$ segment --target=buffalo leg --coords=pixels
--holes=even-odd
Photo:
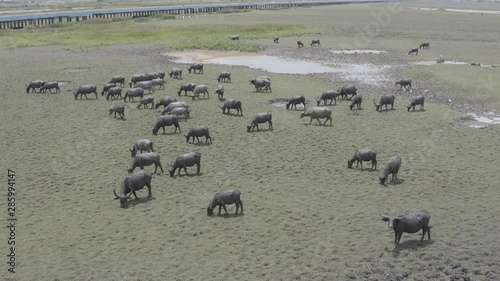
[[[200,174],[201,164],[197,164],[197,175],[199,175]]]
[[[221,213],[222,205],[219,205],[219,210],[218,215],[222,214]]]
[[[426,233],[427,230],[425,226],[423,226],[422,229],[422,235],[420,241],[422,242]]]
[[[228,214],[225,204],[222,204],[223,209],[224,208],[225,213],[226,217]]]
[[[161,163],[159,162],[157,166],[159,166],[161,170],[162,173],[164,173]]]
[[[134,190],[133,189],[132,193],[134,196],[137,201],[138,199],[138,198],[136,194],[136,191]]]

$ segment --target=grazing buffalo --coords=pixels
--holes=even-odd
[[[46,82],[42,87],[41,85],[40,92],[41,92],[45,93],[47,89],[48,91],[49,89],[50,94],[51,92],[52,94],[51,89],[55,89],[56,93],[60,93],[60,90],[59,85],[57,81],[52,81],[54,82]]]
[[[351,103],[349,107],[351,111],[352,109],[353,111],[353,108],[356,104],[357,108],[357,109],[361,109],[362,97],[361,95],[356,95]]]
[[[307,116],[310,116],[310,123],[308,124],[311,124],[313,119],[315,119],[321,124],[320,120],[318,119],[322,118],[325,118],[325,122],[322,124],[325,125],[328,120],[330,121],[330,125],[332,125],[332,119],[331,114],[332,116],[332,111],[330,108],[324,107],[314,107],[310,109],[305,111],[300,114],[300,119]]]
[[[242,114],[240,115],[243,116],[242,110],[242,106],[241,101],[233,99],[226,99],[222,107],[220,105],[219,107],[223,110],[223,114],[226,114],[226,108],[227,110],[227,114],[230,114],[230,109],[236,109],[237,111],[236,115]]]
[[[414,54],[417,55],[418,55],[418,50],[420,49],[416,48],[412,48],[408,53],[410,55]]]
[[[254,115],[252,119],[247,125],[247,132],[253,131],[256,127],[258,131],[259,130],[258,125],[260,123],[264,123],[269,122],[269,130],[273,130],[272,119],[272,114],[269,112],[261,112],[263,113],[258,113]]]
[[[395,86],[400,85],[400,90],[402,87],[405,91],[407,90],[411,90],[411,85],[412,81],[411,79],[407,79],[405,80],[400,80],[395,83]]]
[[[169,72],[169,76],[174,78],[175,79],[182,79],[182,70],[178,68],[174,68]]]
[[[297,44],[298,48],[302,48],[304,46],[302,42],[303,41],[297,41]]]
[[[234,41],[239,41],[240,37],[239,35],[232,35],[234,36],[230,36],[230,39]]]
[[[87,94],[94,93],[97,100],[97,87],[94,85],[83,85],[73,91],[75,99],[76,100],[78,96],[79,94],[81,100],[84,94],[86,99],[87,99]]]
[[[381,213],[382,220],[388,222],[388,227],[394,230],[395,237],[394,242],[398,246],[403,233],[415,233],[422,230],[422,235],[420,241],[423,241],[426,233],[428,234],[428,238],[430,241],[430,230],[431,226],[429,226],[430,214],[424,210],[415,212],[400,214],[396,216],[388,216]]]
[[[312,46],[318,45],[318,46],[322,45],[320,43],[320,40],[318,39],[313,39],[310,44]]]
[[[120,85],[122,88],[125,83],[125,78],[122,76],[113,76],[108,84],[114,83],[115,84],[120,84]]]
[[[168,169],[171,177],[173,177],[177,168],[178,170],[179,168],[178,173],[180,176],[181,169],[185,169],[184,170],[187,175],[187,171],[186,167],[190,167],[196,165],[197,167],[197,175],[201,174],[200,173],[201,165],[201,153],[197,152],[190,152],[181,155],[177,157],[174,163],[169,164],[169,168]]]
[[[323,101],[325,106],[327,105],[327,101],[330,100],[329,106],[330,104],[331,106],[333,101],[334,103],[334,100],[336,105],[336,99],[339,94],[339,93],[333,90],[327,90],[327,91],[322,93],[321,96],[316,98],[317,106],[320,106],[321,101]]]
[[[342,86],[338,91],[342,99],[344,99],[349,100],[356,95],[357,95],[357,88],[353,85]],[[348,95],[351,95],[349,98]]]
[[[30,81],[28,85],[26,87],[26,91],[28,94],[31,88],[32,92],[36,92],[36,89],[41,89],[39,88],[43,87],[46,82],[41,80],[32,80],[34,81]],[[41,90],[40,91],[41,93]]]
[[[304,96],[302,95],[295,95],[297,96],[293,96],[286,104],[286,110],[291,109],[291,107],[294,107],[296,109],[297,104],[303,104],[305,110],[306,104],[306,100]]]
[[[419,48],[422,49],[428,49],[430,48],[430,44],[427,42],[420,44]]]
[[[394,99],[395,101],[395,96],[391,94],[386,94],[382,96],[381,95],[378,106],[374,98],[374,103],[376,107],[376,111],[380,111],[385,104],[385,108],[387,111],[387,106],[390,105],[391,105],[391,109],[393,109]]]
[[[250,80],[250,84],[254,85],[256,92],[260,92],[263,87],[266,91],[267,93],[268,89],[271,93],[272,92],[271,85],[271,81],[267,79],[261,78],[256,78],[258,79],[254,79]]]
[[[182,91],[186,92],[185,93],[186,96],[188,91],[192,92],[196,86],[196,84],[192,83],[183,83],[180,87],[180,88],[177,93],[178,93],[178,96],[180,96]]]
[[[279,43],[279,37],[274,37],[273,39],[274,43]]]
[[[231,82],[231,73],[229,72],[223,72],[221,73],[220,73],[217,79],[217,80],[219,83],[224,82]]]
[[[204,65],[201,63],[192,63],[191,65],[187,67],[189,73],[190,75],[192,70],[194,74],[199,73],[197,74],[201,74],[203,73],[203,69]]]
[[[424,110],[424,105],[425,97],[423,95],[419,95],[415,97],[414,97],[411,102],[409,106],[407,106],[408,113],[409,112],[411,108],[414,112],[415,111],[415,107],[416,105],[420,105],[420,110]]]

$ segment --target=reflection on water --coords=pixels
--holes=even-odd
[[[368,83],[375,84],[382,83],[387,80],[382,72],[390,67],[386,65],[360,64],[329,64],[318,62],[292,59],[284,57],[271,56],[267,55],[258,55],[254,53],[226,52],[204,51],[198,51],[194,52],[182,52],[168,53],[165,55],[175,58],[174,63],[190,63],[194,62],[245,66],[273,73],[294,74],[329,73],[339,73],[344,79],[351,80],[357,80]]]
[[[364,49],[366,50],[330,50],[331,53],[336,54],[380,54],[385,53],[385,51],[379,50],[370,50]]]
[[[213,58],[205,60],[207,63],[248,66],[249,67],[275,73],[302,74],[315,73],[335,72],[335,68],[330,67],[320,63],[315,62],[286,59],[282,57],[278,57],[265,55],[259,55],[255,56],[243,56],[223,57]]]

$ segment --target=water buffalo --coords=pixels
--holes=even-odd
[[[349,100],[356,95],[357,95],[357,88],[353,85],[346,85],[348,86],[343,86],[338,90],[339,94],[343,100],[344,99]],[[351,95],[349,98],[348,95]]]
[[[361,164],[361,170],[363,170],[363,161],[371,161],[372,165],[370,170],[376,170],[377,166],[377,162],[376,157],[377,152],[375,150],[371,149],[357,149],[354,154],[352,158],[348,161],[348,168],[351,168],[354,161],[358,161],[356,167],[358,167],[358,164]]]
[[[227,114],[230,114],[230,109],[236,109],[237,111],[236,115],[240,114],[240,112],[243,117],[241,101],[233,99],[226,99],[224,102],[223,107],[219,106],[223,111],[223,113],[224,115],[227,108]]]
[[[228,214],[226,207],[226,204],[235,204],[236,206],[236,210],[235,214],[238,214],[238,210],[241,205],[241,212],[239,213],[243,213],[243,204],[240,198],[241,193],[239,190],[235,189],[233,190],[228,190],[216,193],[212,201],[207,208],[207,215],[211,216],[212,214],[213,216],[213,211],[218,205],[219,207],[218,216],[221,212],[221,208],[225,208],[224,209],[227,216]]]
[[[310,44],[312,46],[319,45],[320,47],[321,43],[320,45],[320,40],[318,39],[313,39]]]
[[[115,83],[113,84],[117,84],[119,83],[122,88],[125,83],[125,78],[122,76],[113,76],[108,84]]]
[[[408,54],[411,55],[413,54],[418,55],[418,50],[420,49],[416,48],[413,48],[409,50]]]
[[[294,107],[296,109],[297,104],[303,104],[305,110],[306,106],[306,101],[304,96],[302,95],[295,95],[297,96],[293,96],[286,104],[286,110],[291,109],[291,107]]]
[[[125,102],[128,96],[129,100],[129,102],[131,98],[134,103],[134,97],[140,97],[142,100],[142,98],[144,95],[144,90],[141,88],[128,88],[123,98]]]
[[[165,85],[166,81],[164,79],[160,78],[156,78],[150,81],[152,85],[154,90],[158,89],[158,90],[163,88],[164,89],[165,89]],[[158,88],[155,87],[158,86]]]
[[[208,86],[203,84],[199,85],[196,85],[194,89],[193,90],[192,95],[192,99],[198,98],[199,100],[199,96],[202,92],[203,94],[203,98],[205,98],[205,94],[209,97]]]
[[[138,82],[143,81],[147,81],[147,79],[145,75],[143,74],[133,74],[131,78],[129,83],[129,87],[131,87],[135,86]]]
[[[380,97],[379,104],[377,105],[375,100],[374,98],[374,103],[376,107],[376,111],[380,111],[383,105],[384,106],[385,104],[385,108],[387,111],[387,105],[391,105],[391,109],[393,109],[394,99],[395,101],[395,96],[391,94],[386,94]]]
[[[414,97],[411,102],[409,106],[407,106],[407,111],[409,112],[411,108],[414,112],[415,111],[415,107],[416,105],[420,105],[420,110],[424,110],[424,105],[425,97],[423,95],[419,95],[415,97]]]
[[[316,98],[317,106],[320,106],[321,101],[323,101],[325,106],[327,105],[327,100],[331,100],[330,101],[329,105],[331,105],[334,100],[336,105],[336,99],[339,94],[339,93],[333,90],[327,90],[327,91],[322,93],[321,96]]]
[[[120,87],[112,87],[107,91],[106,100],[112,99],[122,98],[122,88]]]
[[[182,91],[186,92],[185,93],[186,96],[188,91],[192,92],[196,86],[196,84],[192,83],[183,83],[177,93],[178,93],[178,96],[180,96]]]
[[[394,230],[395,237],[394,242],[398,246],[403,233],[415,233],[422,230],[422,235],[420,241],[423,241],[426,233],[428,234],[428,240],[430,240],[430,230],[431,226],[429,226],[430,214],[424,210],[409,213],[399,214],[396,216],[388,216],[381,213],[382,220],[388,222],[388,227]]]
[[[40,92],[41,92],[45,93],[47,89],[48,91],[49,89],[50,94],[51,92],[52,94],[51,89],[55,89],[56,93],[60,93],[60,90],[59,85],[57,81],[52,81],[54,82],[46,82],[42,87],[41,85]]]
[[[135,168],[138,167],[142,170],[144,169],[144,166],[150,166],[154,164],[155,166],[155,170],[153,174],[156,174],[158,166],[160,168],[162,173],[164,172],[160,161],[160,156],[158,153],[154,152],[147,152],[149,153],[138,154],[136,155],[129,166],[128,171],[129,174],[132,173]]]
[[[198,74],[202,74],[203,73],[203,69],[204,65],[201,63],[193,63],[188,66],[187,68],[190,75],[192,70],[195,75],[198,71]]]
[[[279,43],[279,37],[274,37],[273,39],[274,43]]]
[[[229,72],[223,72],[221,73],[220,73],[217,79],[217,80],[219,83],[224,82],[231,82],[231,73]]]
[[[357,108],[357,109],[361,109],[362,97],[361,95],[356,95],[351,103],[349,107],[351,111],[352,109],[353,111],[353,108],[356,104]]]
[[[141,105],[142,106],[146,109],[147,109],[149,104],[151,104],[151,109],[153,109],[154,103],[154,97],[150,96],[145,96],[140,100],[137,108],[140,109]]]
[[[124,120],[124,112],[125,106],[122,104],[113,104],[109,110],[109,115],[113,115],[111,114],[114,113],[114,117],[116,118],[116,114],[118,113],[122,120],[123,118]]]
[[[187,103],[183,102],[171,102],[162,110],[161,115],[167,115],[175,108],[183,107],[186,108],[190,109],[190,107]]]
[[[73,91],[73,93],[76,101],[79,94],[81,100],[84,94],[87,100],[87,94],[94,93],[97,100],[97,87],[94,85],[83,85]]]
[[[297,41],[297,44],[298,48],[302,48],[304,46],[302,42],[303,41]]]
[[[116,87],[116,84],[114,83],[110,83],[106,84],[104,87],[103,85],[103,89],[101,93],[102,96],[108,92],[108,90],[114,87]]]
[[[169,72],[169,76],[174,78],[175,79],[182,79],[182,70],[178,68],[174,68]]]
[[[322,118],[325,118],[325,122],[323,124],[324,126],[329,119],[330,121],[330,125],[332,125],[332,116],[331,118],[332,111],[330,108],[324,107],[314,107],[301,113],[299,119],[304,118],[302,117],[310,116],[310,123],[308,124],[311,124],[313,119],[315,119],[321,124],[320,120],[318,119]]]
[[[199,137],[201,137],[205,136],[206,138],[205,145],[209,140],[211,144],[212,143],[212,139],[209,133],[209,129],[208,126],[195,126],[189,130],[187,135],[185,135],[186,139],[186,141],[187,143],[191,137],[193,140],[193,145],[194,143],[194,139],[196,138],[199,144]]]
[[[270,80],[259,78],[255,79],[250,80],[250,84],[254,85],[256,92],[260,92],[262,88],[265,88],[266,92],[269,90],[271,92],[272,92]]]
[[[134,144],[132,149],[128,149],[131,153],[131,157],[135,157],[137,153],[138,152],[142,153],[143,151],[150,152],[154,152],[153,146],[153,142],[151,140],[147,139],[138,139]]]
[[[28,94],[31,88],[32,92],[36,92],[36,89],[41,89],[39,88],[43,87],[46,82],[41,80],[32,80],[34,81],[30,81],[28,85],[26,87],[26,91]],[[40,91],[41,93],[41,90]]]
[[[152,196],[151,191],[151,182],[152,176],[150,172],[142,170],[140,172],[128,174],[122,183],[119,194],[116,193],[116,190],[113,190],[114,194],[116,198],[114,199],[120,199],[120,205],[122,208],[125,207],[128,200],[133,193],[137,201],[138,198],[136,194],[136,191],[144,188],[146,185],[148,189],[148,198]]]
[[[272,119],[272,114],[269,112],[261,112],[263,113],[258,113],[254,115],[252,119],[247,125],[247,132],[253,131],[256,127],[258,131],[259,129],[258,124],[260,123],[264,123],[269,122],[269,130],[273,130]]]
[[[135,84],[134,88],[142,88],[144,90],[148,90],[149,95],[152,91],[154,94],[155,90],[155,89],[152,82],[150,81],[141,81]]]
[[[163,115],[159,117],[158,117],[155,125],[152,130],[153,135],[157,135],[158,132],[161,127],[163,130],[164,135],[165,133],[165,126],[169,126],[174,125],[175,127],[174,134],[178,128],[180,133],[181,131],[179,124],[179,119],[177,115]]]
[[[384,184],[387,182],[388,178],[389,175],[393,175],[392,176],[391,182],[396,182],[397,180],[397,175],[399,170],[401,166],[401,157],[397,155],[391,157],[385,167],[381,175],[379,175],[380,184],[386,185]]]
[[[428,49],[430,48],[430,44],[427,42],[420,44],[419,48],[422,49]]]
[[[411,90],[411,86],[412,80],[410,79],[406,79],[404,80],[400,80],[395,82],[395,86],[399,85],[401,90],[402,87],[405,91],[407,90]]]
[[[200,173],[201,165],[201,153],[197,152],[189,152],[178,156],[173,164],[170,164],[168,169],[171,177],[173,177],[176,169],[179,169],[178,173],[180,176],[181,169],[185,169],[184,170],[187,175],[187,169],[185,168],[190,167],[196,165],[197,167],[197,175],[201,174]]]
[[[232,35],[234,36],[230,36],[230,39],[234,41],[239,41],[240,37],[239,35]]]
[[[155,110],[156,109],[163,104],[164,108],[168,106],[170,103],[178,101],[177,100],[177,99],[173,97],[169,96],[165,96],[160,99],[160,100],[156,102],[155,106]]]
[[[218,99],[221,100],[223,99],[224,92],[225,90],[223,86],[219,84],[215,92],[218,96]]]

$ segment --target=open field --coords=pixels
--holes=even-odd
[[[368,23],[374,22],[373,13],[387,11],[387,4],[342,6],[201,16],[179,20],[150,19],[145,21],[86,24],[34,30],[19,30],[1,34],[0,100],[3,183],[7,183],[6,169],[16,171],[17,203],[16,253],[18,262],[15,274],[7,273],[6,258],[3,254],[1,280],[386,280],[500,280],[500,205],[498,164],[500,136],[498,124],[477,130],[460,124],[466,112],[500,112],[500,68],[459,65],[414,66],[410,62],[429,61],[442,54],[446,60],[499,64],[499,16],[410,10],[416,3],[407,3],[402,11],[392,14],[386,26],[370,36],[359,35]],[[107,115],[111,102],[101,98],[75,101],[71,92],[80,85],[95,84],[101,89],[111,76],[158,71],[187,65],[173,63],[164,53],[185,49],[194,42],[207,42],[222,23],[227,26],[220,38],[235,33],[242,35],[241,47],[251,44],[266,54],[334,63],[386,65],[387,69],[377,74],[380,83],[370,84],[368,77],[348,81],[336,73],[298,75],[269,73],[244,67],[206,64],[203,75],[183,73],[183,81],[167,78],[166,89],[152,94],[156,99],[169,94],[192,105],[192,118],[180,124],[183,134],[194,125],[208,125],[214,142],[210,145],[191,144],[169,126],[166,134],[151,135],[151,129],[161,110],[137,109],[137,103],[126,103],[125,121]],[[160,154],[165,172],[153,175],[152,199],[146,199],[146,190],[138,191],[139,200],[133,200],[123,210],[111,191],[126,177],[132,143],[139,138],[150,138]],[[300,110],[289,110],[269,103],[303,93],[313,106],[314,98],[327,89],[334,89],[353,82],[364,97],[363,110],[349,111],[347,100],[332,106],[334,126],[321,126],[299,118]],[[420,234],[404,234],[397,249],[393,244],[393,233],[379,215],[424,209],[431,212],[431,241],[419,242]],[[245,215],[207,217],[206,208],[216,191],[239,188]],[[233,83],[225,83],[225,98],[241,99],[244,117],[223,115],[214,92],[218,73],[230,70]],[[195,176],[195,168],[188,168],[188,176],[168,177],[167,164],[188,150],[202,153],[201,176]],[[357,148],[365,147],[378,150],[378,171],[347,169],[347,162]],[[379,185],[377,177],[390,157],[396,153],[403,158],[398,184]],[[210,99],[195,101],[176,94],[179,84],[190,81],[209,85]],[[24,85],[34,79],[61,81],[61,94],[27,94]],[[258,132],[246,133],[246,124],[255,112],[272,111],[274,131],[263,123]],[[386,93],[396,93],[395,110],[375,112],[372,100]],[[256,93],[247,80],[263,75],[272,77],[272,93]],[[153,29],[168,34],[160,39],[125,37],[121,31]],[[410,96],[426,94],[425,111],[406,112]],[[383,49],[384,54],[331,54],[330,49]],[[60,41],[38,45],[25,39],[53,32]],[[393,81],[405,78],[414,79],[413,92],[397,91]],[[122,40],[112,45],[101,36],[111,27]],[[408,49],[430,41],[431,48],[409,57]],[[321,47],[310,48],[308,41],[320,37]],[[269,26],[282,27],[268,32],[258,32]],[[279,45],[270,40],[276,34],[281,37]],[[305,42],[305,48],[296,48],[297,39]],[[9,236],[5,227],[0,229],[0,237]],[[234,205],[228,205],[228,212],[235,213]],[[16,48],[23,39],[26,47]],[[2,241],[2,253],[8,248]]]

